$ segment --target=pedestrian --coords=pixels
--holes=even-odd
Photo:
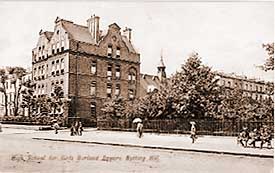
[[[238,138],[238,142],[240,142],[242,146],[247,147],[248,139],[249,139],[249,135],[247,127],[243,127],[243,129],[241,133],[239,134]],[[244,142],[246,143],[243,143]]]
[[[142,122],[138,122],[137,127],[137,131],[139,139],[140,138],[142,137],[143,130],[143,126]]]
[[[57,120],[53,125],[54,131],[55,129],[55,134],[58,134],[59,124],[58,126]]]
[[[257,129],[256,130],[256,127],[250,135],[252,141],[249,143],[249,145],[253,145],[254,149],[256,146],[256,141],[259,141],[260,139],[260,135]]]
[[[80,122],[76,121],[74,127],[75,125],[75,135],[79,135],[79,123]]]
[[[81,122],[79,122],[79,127],[78,128],[79,132],[78,132],[81,137],[82,135],[83,127]]]
[[[73,123],[72,122],[70,130],[71,132],[70,136],[74,136],[75,134],[75,128]]]
[[[2,125],[0,121],[0,132],[2,132]]]
[[[191,123],[190,121],[191,127],[190,134],[191,134],[190,138],[192,139],[192,143],[194,143],[197,138],[196,133],[196,129],[195,125],[196,123],[192,121]]]
[[[270,148],[272,147],[271,142],[272,139],[271,132],[267,126],[265,126],[262,131],[261,134],[261,145],[260,147],[262,148],[264,143],[267,143],[269,149]]]

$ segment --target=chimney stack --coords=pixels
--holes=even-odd
[[[100,31],[99,30],[99,21],[100,17],[98,16],[92,15],[94,16],[90,16],[92,17],[88,19],[87,22],[88,29],[91,34],[93,39],[94,39],[97,44],[99,40]]]
[[[132,32],[131,34],[132,30],[133,29],[125,27],[125,29],[123,31],[124,36],[126,36],[131,43],[131,39],[132,35],[131,37]]]

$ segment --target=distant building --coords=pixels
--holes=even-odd
[[[220,72],[216,72],[217,76],[221,77],[220,78],[218,83],[221,85],[231,89],[238,88],[242,90],[245,96],[247,96],[251,97],[256,100],[258,100],[260,101],[269,97],[273,98],[273,94],[272,96],[268,91],[268,87],[267,83],[261,80],[251,79],[247,78],[246,76],[242,76],[234,74],[235,73],[227,74]]]
[[[33,79],[36,84],[35,93],[36,97],[42,97],[46,95],[50,96],[55,85],[59,85],[63,88],[65,97],[69,103],[68,108],[64,110],[64,115],[69,117],[79,117],[87,120],[87,123],[95,123],[100,115],[102,104],[106,99],[120,96],[130,100],[139,97],[140,73],[140,55],[135,49],[132,44],[132,29],[126,28],[122,32],[120,27],[116,23],[110,24],[106,34],[101,31],[99,26],[100,22],[98,16],[93,15],[87,21],[87,26],[79,25],[67,20],[57,17],[53,32],[40,30],[38,42],[32,52],[32,64]]]

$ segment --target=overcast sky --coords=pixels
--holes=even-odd
[[[260,70],[255,67],[256,65],[263,64],[266,57],[266,53],[262,47],[262,43],[274,42],[274,2],[268,2],[159,2],[142,3],[126,2],[116,3],[100,2],[37,2],[0,2],[0,19],[1,23],[0,32],[0,66],[18,66],[31,67],[31,51],[35,46],[39,36],[40,29],[53,31],[55,18],[58,16],[62,18],[70,20],[77,24],[86,25],[86,20],[93,14],[100,16],[100,29],[106,30],[109,24],[116,22],[122,29],[126,26],[133,29],[133,43],[141,55],[141,73],[156,74],[156,67],[159,61],[162,48],[168,75],[174,73],[186,59],[189,54],[194,51],[198,52],[202,59],[203,63],[210,66],[215,70],[223,71],[227,73],[235,72],[237,74],[269,80],[273,80],[274,76],[272,72],[267,73]]]

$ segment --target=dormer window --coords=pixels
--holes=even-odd
[[[120,58],[120,48],[118,46],[116,52],[116,57],[119,58]]]
[[[110,59],[112,56],[112,45],[108,45],[107,54],[107,55]]]

